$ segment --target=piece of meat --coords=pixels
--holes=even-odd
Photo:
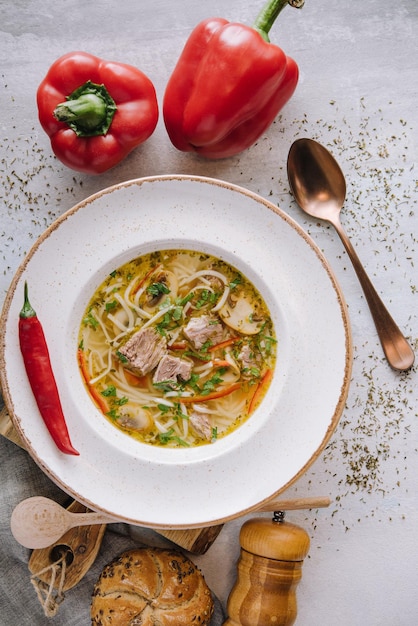
[[[192,412],[189,417],[189,422],[192,427],[195,431],[197,435],[209,441],[212,439],[212,427],[210,421],[210,416],[205,413],[196,412]]]
[[[208,282],[210,286],[215,292],[222,293],[224,289],[225,286],[221,279],[215,276],[211,275],[206,275],[208,276],[204,276],[204,277]]]
[[[124,367],[141,376],[145,375],[154,369],[167,351],[167,346],[166,339],[153,328],[146,328],[135,333],[118,351],[128,361],[124,362]]]
[[[205,315],[198,317],[192,317],[186,326],[183,330],[184,334],[196,350],[198,350],[208,341],[213,345],[222,341],[223,337],[223,325],[215,318]]]
[[[193,365],[193,362],[166,354],[161,359],[154,374],[153,383],[170,382],[186,381],[190,378]]]
[[[254,353],[254,351],[250,348],[248,344],[244,344],[238,356],[238,360],[241,361],[243,372],[244,377],[247,369],[249,375],[251,375],[250,368],[258,368],[260,364],[260,355]]]

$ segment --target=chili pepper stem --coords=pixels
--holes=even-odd
[[[287,4],[295,8],[301,8],[304,4],[304,0],[268,0],[258,15],[254,23],[253,28],[258,31],[263,38],[268,42],[270,41],[268,34],[277,17]]]
[[[26,281],[25,280],[24,287],[24,304],[20,312],[20,318],[25,319],[33,317],[37,316],[36,315],[36,313],[32,307],[29,301],[28,294],[28,286]]]

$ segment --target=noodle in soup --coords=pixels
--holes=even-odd
[[[81,374],[92,399],[107,419],[118,428],[143,443],[170,447],[193,446],[212,443],[236,429],[252,414],[264,396],[271,381],[276,359],[276,340],[272,321],[267,307],[259,292],[243,274],[231,265],[211,255],[193,251],[166,250],[146,254],[129,262],[112,272],[95,292],[87,307],[80,326],[78,355]]]

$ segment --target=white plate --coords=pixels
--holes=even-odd
[[[352,357],[351,337],[345,302],[335,278],[319,249],[295,222],[269,202],[244,189],[212,179],[186,176],[161,176],[125,182],[91,196],[58,219],[35,244],[13,280],[4,305],[1,333],[1,381],[5,400],[13,420],[30,453],[45,473],[66,492],[93,509],[105,511],[124,521],[157,528],[191,528],[223,522],[248,512],[289,486],[320,454],[338,422],[348,391]],[[211,445],[190,449],[170,450],[139,443],[112,426],[93,405],[83,385],[76,360],[77,337],[82,314],[94,290],[113,269],[146,252],[169,248],[200,250],[218,256],[241,270],[260,289],[271,311],[279,343],[277,364],[273,382],[259,409],[237,431]],[[28,282],[30,300],[44,328],[70,434],[79,457],[62,454],[55,447],[39,415],[23,366],[18,340],[18,316],[22,306],[24,281]]]

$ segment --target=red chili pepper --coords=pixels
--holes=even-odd
[[[232,156],[250,147],[270,125],[280,110],[294,93],[298,80],[298,68],[294,60],[289,57],[277,46],[269,42],[268,33],[278,14],[288,2],[298,8],[303,5],[303,0],[270,0],[259,15],[253,28],[219,18],[212,18],[203,21],[192,31],[166,87],[163,104],[164,122],[171,141],[178,150],[196,152],[200,155],[213,159]]]
[[[116,165],[133,149],[151,136],[158,122],[158,107],[155,89],[150,79],[138,69],[126,64],[106,61],[85,52],[72,52],[61,57],[53,63],[37,91],[37,101],[40,123],[50,138],[53,152],[65,165],[75,170],[91,174],[101,173]]]
[[[19,336],[20,346],[26,370],[31,387],[40,412],[47,428],[59,450],[67,454],[78,455],[78,451],[72,446],[65,420],[50,360],[49,353],[42,327],[28,299],[28,288],[25,282],[24,295],[24,304],[19,317]]]

